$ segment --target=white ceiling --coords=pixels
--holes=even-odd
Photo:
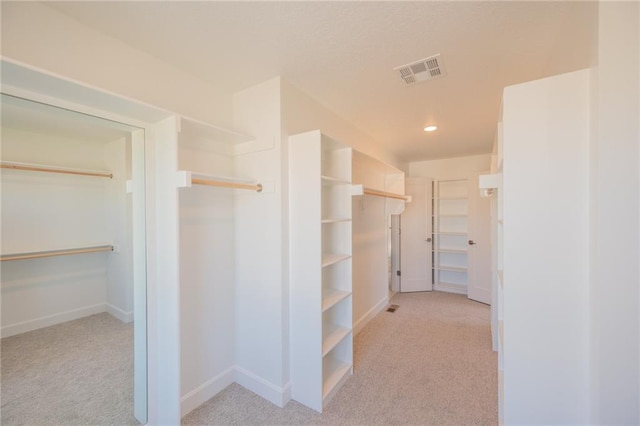
[[[597,2],[397,2],[179,2],[47,2],[50,6],[94,28],[208,81],[221,92],[232,93],[279,75],[382,143],[402,162],[469,155],[490,152],[498,118],[502,87],[590,66],[596,34]],[[447,74],[442,78],[406,87],[392,68],[430,56],[439,52]],[[438,123],[439,131],[427,134],[422,130],[427,123]]]

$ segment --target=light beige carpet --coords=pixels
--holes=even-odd
[[[7,338],[1,340],[1,422],[2,426],[15,425],[112,425],[122,426],[139,424],[133,416],[133,326],[122,322],[106,313],[102,313]]]
[[[292,400],[283,408],[278,408],[235,383],[183,418],[182,425],[444,425],[498,425],[497,402],[497,356],[491,349],[490,310],[488,306],[471,301],[462,295],[434,292],[432,293],[397,294],[391,302],[401,306],[395,313],[381,312],[355,339],[355,374],[336,395],[321,415]]]

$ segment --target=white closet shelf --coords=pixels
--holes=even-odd
[[[100,245],[98,246],[93,246],[74,248],[51,250],[45,251],[27,252],[7,254],[0,255],[0,261],[5,261],[24,260],[49,257],[80,254],[101,252],[114,251],[114,245]]]
[[[257,182],[253,179],[240,178],[224,176],[209,175],[190,171],[179,171],[177,174],[177,187],[190,187],[193,185],[201,185],[219,187],[234,189],[240,189],[258,192],[274,192],[269,188],[265,188],[262,183]]]
[[[338,223],[345,222],[349,222],[353,221],[349,218],[325,218],[327,219],[322,219],[321,222],[323,224]]]
[[[322,256],[322,267],[325,267],[339,262],[343,260],[351,258],[351,256],[349,255],[343,254],[323,253]]]
[[[468,200],[468,197],[466,196],[447,196],[443,197],[433,197],[433,200]]]
[[[50,173],[65,174],[81,176],[101,177],[113,179],[113,174],[108,171],[68,168],[37,164],[33,164],[13,162],[0,162],[0,168],[27,171],[43,172]]]
[[[351,331],[351,329],[333,324],[331,324],[324,327],[323,328],[322,356],[324,357],[344,339]]]
[[[467,254],[469,250],[465,249],[464,249],[444,248],[434,248],[433,251],[436,252],[440,253],[459,254]]]
[[[339,389],[342,382],[348,378],[352,366],[351,364],[337,359],[331,356],[329,356],[324,358],[323,367],[323,404],[326,404],[330,400],[333,395],[333,391]]]
[[[188,136],[188,140],[212,140],[230,144],[237,144],[251,141],[255,139],[254,137],[233,130],[220,127],[195,119],[189,117],[181,116],[179,122],[179,132],[184,135]]]
[[[345,184],[350,184],[352,183],[348,180],[343,179],[336,177],[329,176],[323,175],[321,178],[323,185]]]
[[[435,270],[449,271],[456,272],[467,272],[469,268],[464,267],[452,266],[443,265],[439,265],[432,268]]]
[[[434,214],[433,217],[468,217],[468,214],[466,213],[460,214]]]
[[[434,234],[441,235],[461,236],[466,236],[467,234],[467,232],[455,231],[436,231],[432,233]]]
[[[345,299],[351,295],[351,291],[340,290],[332,288],[328,288],[323,291],[322,306],[322,312],[324,312],[331,308],[341,301]]]
[[[409,202],[411,201],[411,197],[400,194],[393,193],[364,187],[362,192],[367,195],[377,196],[387,198],[397,199]]]

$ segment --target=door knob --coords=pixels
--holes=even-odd
[[[468,240],[468,244],[471,245],[476,245],[476,243],[472,240]]]

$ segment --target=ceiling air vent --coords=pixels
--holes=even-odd
[[[397,67],[393,69],[399,72],[402,80],[408,86],[413,85],[420,82],[437,78],[444,76],[445,73],[439,53],[435,55],[419,61]]]

